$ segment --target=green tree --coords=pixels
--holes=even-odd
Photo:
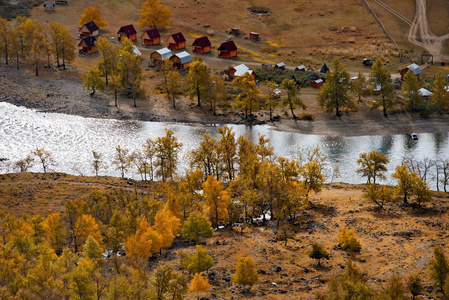
[[[317,95],[317,99],[320,106],[324,108],[325,107],[327,112],[331,113],[335,109],[337,117],[341,115],[340,108],[344,107],[349,108],[354,108],[354,104],[349,94],[350,88],[350,81],[349,83],[350,76],[344,67],[338,59],[335,59],[333,63],[334,71],[326,73],[326,81],[321,89],[320,93]]]
[[[361,166],[355,172],[361,173],[363,177],[367,177],[367,182],[370,183],[372,178],[374,185],[376,182],[376,178],[387,179],[383,173],[387,171],[386,165],[389,163],[389,159],[383,154],[375,150],[368,153],[365,152],[360,154],[359,158],[356,163]]]
[[[101,77],[101,73],[99,69],[95,66],[90,66],[89,69],[88,73],[84,74],[81,76],[84,82],[83,87],[87,89],[92,91],[90,95],[92,96],[95,94],[96,90],[101,90],[99,91],[103,92],[105,88],[105,84]]]
[[[448,277],[449,271],[449,264],[443,250],[440,246],[435,246],[433,249],[433,257],[430,263],[430,275],[432,279],[435,283],[439,287],[443,294],[445,294],[444,287],[446,281]]]
[[[255,264],[252,257],[248,256],[240,256],[238,260],[236,267],[236,272],[232,278],[232,282],[237,284],[252,287],[258,280],[258,275]]]
[[[160,177],[163,182],[173,178],[177,168],[178,156],[178,152],[182,145],[177,139],[174,135],[173,131],[165,129],[166,135],[162,137],[158,137],[155,143],[155,150],[156,156],[155,167],[157,168],[156,175]]]
[[[258,110],[259,106],[260,91],[256,84],[254,78],[247,72],[243,75],[235,78],[232,83],[237,89],[238,93],[236,105],[237,108],[244,110],[245,114],[245,118],[248,118],[248,113],[252,116],[252,112]]]
[[[192,212],[183,224],[181,231],[182,237],[191,239],[197,241],[202,237],[206,238],[210,238],[213,234],[213,230],[212,226],[210,222],[204,214],[197,212]]]
[[[326,259],[327,261],[330,257],[330,255],[322,245],[318,243],[313,243],[312,245],[312,249],[308,254],[309,257],[318,261],[318,266],[321,266],[321,259]]]
[[[446,81],[443,77],[440,72],[438,72],[435,79],[433,88],[432,89],[433,94],[430,97],[432,103],[436,108],[439,113],[448,112],[449,110],[449,93],[446,89],[445,84],[446,86]]]
[[[281,84],[281,87],[285,89],[287,93],[287,96],[283,98],[284,105],[288,105],[291,111],[293,119],[297,119],[294,113],[295,106],[298,105],[304,110],[306,109],[306,106],[302,100],[297,94],[298,91],[296,85],[295,81],[292,79],[284,79]]]
[[[194,60],[190,66],[189,71],[187,77],[187,93],[192,97],[197,97],[198,104],[196,105],[201,106],[201,99],[207,92],[207,88],[209,84],[210,78],[210,71],[206,65],[200,60]]]
[[[269,116],[271,122],[273,119],[272,115],[273,111],[273,109],[277,106],[279,101],[275,95],[275,91],[277,88],[277,84],[273,81],[268,81],[267,80],[266,85],[268,88],[268,93],[265,98],[265,106],[267,106],[269,111]]]
[[[82,15],[80,16],[79,25],[83,25],[89,22],[93,21],[98,27],[99,28],[104,27],[108,25],[108,22],[104,20],[101,14],[100,8],[97,6],[89,6],[87,7],[86,7]]]
[[[196,252],[190,255],[180,252],[181,264],[183,268],[187,270],[191,274],[200,273],[208,270],[213,267],[213,257],[207,254],[207,250],[200,245],[196,245]]]
[[[181,74],[174,70],[172,70],[168,72],[166,80],[167,86],[166,88],[167,94],[168,99],[171,100],[173,108],[176,108],[176,97],[181,94],[183,90],[183,86],[182,82],[183,78]]]
[[[91,236],[89,236],[86,241],[83,248],[83,257],[87,257],[93,260],[93,261],[100,262],[102,259],[103,251],[99,243]]]
[[[421,277],[417,274],[413,274],[406,278],[406,283],[409,290],[412,295],[413,298],[412,299],[414,300],[416,296],[420,295],[424,288]]]
[[[408,70],[404,77],[404,81],[402,85],[401,94],[405,100],[405,108],[411,111],[412,113],[416,111],[421,108],[422,101],[422,97],[419,93],[420,86],[419,85],[418,80],[411,70]]]
[[[383,293],[386,299],[393,300],[404,300],[408,298],[405,296],[406,290],[406,289],[401,276],[400,275],[396,273],[391,277],[389,279],[383,288]]]
[[[173,15],[168,7],[163,5],[160,0],[148,0],[143,3],[142,7],[139,11],[140,17],[137,23],[142,27],[150,27],[163,29],[170,23],[170,19]]]
[[[394,107],[395,101],[395,96],[394,87],[392,83],[391,75],[387,69],[383,64],[382,59],[378,58],[372,67],[372,70],[369,76],[369,80],[373,88],[380,90],[380,95],[381,99],[374,101],[372,105],[372,109],[375,109],[382,105],[383,113],[384,117],[388,118],[388,111]]]

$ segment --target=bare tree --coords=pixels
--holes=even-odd
[[[27,172],[30,167],[31,169],[34,165],[34,160],[32,156],[31,155],[27,155],[25,158],[18,161],[14,163],[13,168],[19,172]]]
[[[106,167],[106,166],[103,160],[102,159],[102,154],[92,150],[93,159],[92,163],[92,167],[94,171],[96,176],[98,176],[99,172],[99,170]]]
[[[128,154],[130,150],[126,148],[122,148],[120,145],[115,148],[116,149],[116,153],[114,156],[113,164],[116,166],[116,170],[120,171],[122,179],[123,177],[124,179],[125,174],[129,169],[131,165],[130,155]]]
[[[449,160],[445,159],[447,160],[441,160],[441,169],[443,173],[443,178],[439,181],[441,182],[443,186],[444,192],[447,192],[447,185],[449,185]]]
[[[32,154],[36,156],[38,158],[38,162],[42,165],[44,173],[46,173],[49,167],[55,164],[55,162],[52,156],[51,152],[47,151],[42,148],[36,148],[36,149],[32,151]]]

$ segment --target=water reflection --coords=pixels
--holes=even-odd
[[[85,174],[92,174],[90,163],[92,159],[92,150],[102,153],[106,161],[110,166],[117,145],[134,150],[140,148],[147,138],[155,139],[165,134],[165,128],[172,130],[183,145],[180,155],[180,173],[189,165],[186,156],[189,151],[197,147],[206,133],[218,139],[218,125],[203,126],[195,125],[154,122],[126,121],[96,119],[58,114],[46,114],[0,102],[0,157],[7,157],[13,162],[24,158],[29,152],[37,147],[42,147],[53,153],[58,164],[54,169],[61,172],[74,173],[74,165]],[[266,126],[247,127],[243,125],[228,125],[234,129],[237,138],[242,135],[256,142],[260,134],[266,135],[271,141],[277,156],[297,157],[299,148],[308,149],[319,147],[328,158],[329,170],[336,164],[340,165],[341,177],[335,180],[353,183],[366,182],[355,171],[358,167],[356,161],[361,153],[376,150],[388,156],[390,160],[388,167],[390,175],[394,171],[395,167],[402,163],[404,157],[411,157],[416,160],[433,159],[449,159],[449,149],[448,134],[420,134],[418,141],[413,141],[406,135],[342,137],[303,134],[271,130]],[[101,173],[116,176],[120,175],[111,167]],[[394,183],[389,175],[386,183]],[[35,166],[32,171],[40,171],[39,166]],[[139,177],[130,172],[127,176]]]

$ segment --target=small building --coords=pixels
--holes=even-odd
[[[229,41],[222,43],[218,49],[218,53],[219,51],[218,57],[223,58],[229,58],[236,57],[237,55],[237,48],[234,42],[232,40],[230,41]]]
[[[415,63],[414,63],[401,70],[400,75],[401,73],[401,80],[404,80],[404,77],[408,70],[411,70],[414,76],[415,75],[419,81],[420,77],[420,75],[421,71],[420,66]]]
[[[186,40],[185,38],[181,32],[176,33],[171,35],[170,36],[167,41],[168,45],[167,47],[170,49],[176,49],[174,50],[184,49],[186,46]]]
[[[206,53],[211,52],[211,43],[207,36],[202,36],[204,37],[197,38],[192,44],[193,52],[196,53],[202,54]]]
[[[324,63],[320,71],[321,74],[325,74],[331,70],[327,67],[326,63]]]
[[[133,25],[131,23],[130,25],[122,26],[117,33],[118,35],[118,40],[121,41],[121,38],[124,37],[128,38],[131,41],[135,41],[137,38],[137,32]]]
[[[68,3],[68,1],[66,0],[56,0],[55,4],[58,5],[67,5]]]
[[[318,79],[316,80],[312,80],[311,85],[311,87],[316,88],[321,88],[324,82],[322,79]]]
[[[306,67],[303,65],[297,67],[296,66],[295,71],[305,72],[306,71]]]
[[[237,36],[241,33],[240,32],[238,28],[231,28],[231,32],[229,33],[232,35]]]
[[[173,64],[173,68],[178,69],[187,69],[192,61],[192,59],[190,55],[187,51],[182,51],[184,52],[181,52],[171,56],[170,59],[170,60]]]
[[[253,41],[259,41],[260,39],[259,33],[255,32],[250,32],[249,35],[249,39]]]
[[[83,37],[78,45],[80,54],[90,54],[95,52],[98,50],[97,47],[96,43],[95,43],[97,40],[95,36],[92,36],[88,37]]]
[[[79,29],[79,36],[81,37],[98,36],[99,32],[99,30],[98,26],[92,21],[82,25]]]
[[[420,95],[424,98],[426,99],[430,97],[430,96],[434,93],[424,88],[420,88],[418,91],[419,95]]]
[[[161,42],[161,37],[159,31],[155,28],[151,29],[150,29],[144,32],[141,37],[142,41],[142,45],[148,46],[159,45]]]
[[[44,10],[45,11],[51,12],[54,11],[55,5],[54,3],[47,2],[43,4]]]
[[[269,69],[273,67],[272,63],[264,63],[260,66],[265,69]]]
[[[281,70],[285,70],[285,63],[282,62],[277,64],[274,66],[274,69]]]
[[[169,58],[172,56],[172,52],[170,49],[166,48],[162,48],[151,53],[150,56],[151,63],[154,65],[161,65],[164,61],[164,60]]]
[[[137,56],[141,56],[142,55],[139,49],[134,45],[133,46],[133,54]]]
[[[241,65],[238,65],[229,70],[227,74],[231,80],[237,77],[244,75],[245,73],[249,73],[253,78],[255,81],[256,77],[256,73],[244,64],[239,64]]]

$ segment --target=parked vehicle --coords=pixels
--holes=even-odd
[[[372,66],[375,62],[374,60],[368,59],[364,59],[363,61],[363,65],[366,66]]]

